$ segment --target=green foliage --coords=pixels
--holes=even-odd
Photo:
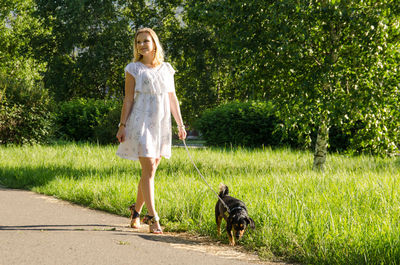
[[[202,110],[214,107],[218,104],[221,98],[219,94],[223,91],[224,87],[223,83],[218,83],[215,74],[216,73],[215,62],[219,60],[217,49],[214,49],[214,37],[201,27],[182,28],[177,31],[173,32],[174,37],[169,42],[170,47],[169,51],[170,57],[173,62],[173,66],[177,69],[177,73],[175,74],[176,92],[181,104],[181,111],[186,124],[193,125],[196,119],[198,119]]]
[[[53,120],[51,113],[51,101],[47,91],[43,86],[40,72],[44,69],[46,64],[35,59],[33,55],[33,47],[30,45],[33,38],[42,38],[48,34],[42,27],[42,21],[33,15],[35,6],[34,0],[15,0],[3,2],[0,8],[0,143],[5,144],[43,143],[47,141],[52,134],[53,128],[52,124]]]
[[[306,124],[314,123],[316,127],[325,120],[329,127],[335,126],[346,131],[348,127],[357,127],[357,123],[364,124],[355,133],[350,142],[350,152],[357,153],[364,152],[385,155],[393,155],[397,148],[399,127],[399,116],[394,113],[399,109],[398,92],[399,77],[395,74],[400,56],[397,41],[392,37],[399,35],[397,14],[391,9],[392,1],[382,1],[372,4],[360,3],[356,1],[322,1],[311,6],[304,2],[282,1],[271,6],[272,15],[277,18],[269,23],[274,42],[274,53],[271,59],[276,60],[274,67],[277,77],[271,91],[274,96],[277,106],[281,106],[280,111],[285,120],[291,119],[293,123],[298,123],[297,116]]]
[[[116,134],[118,130],[117,126],[120,120],[122,105],[123,104],[117,103],[108,113],[108,114],[103,117],[104,118],[100,120],[99,125],[94,128],[94,139],[100,143],[100,144],[104,144],[117,143],[118,141],[116,137]]]
[[[254,147],[263,145],[268,146],[275,146],[281,143],[280,136],[276,134],[276,130],[279,124],[278,120],[274,114],[274,110],[272,104],[263,102],[245,102],[247,103],[232,102],[204,112],[202,116],[197,120],[196,127],[201,133],[207,144],[217,146],[225,146],[229,145]]]
[[[44,70],[46,64],[35,59],[33,55],[34,49],[31,44],[32,39],[37,38],[43,38],[49,34],[43,28],[42,21],[33,15],[35,6],[34,0],[15,0],[13,1],[6,1],[0,8],[0,74],[7,77],[8,79],[23,80],[27,86],[32,87],[37,82],[42,80],[40,72]]]
[[[269,102],[250,101],[245,103],[235,102],[221,105],[217,107],[204,111],[195,124],[196,129],[200,131],[207,144],[213,146],[246,146],[250,147],[269,146],[275,147],[286,146],[297,149],[314,149],[314,144],[311,138],[315,139],[317,128],[314,124],[304,124],[300,127],[294,126],[293,127],[285,126],[283,120],[278,115],[274,106]],[[332,126],[329,132],[329,151],[350,154],[355,154],[364,153],[375,154],[386,153],[387,150],[380,150],[379,146],[383,147],[388,143],[372,146],[361,146],[373,142],[373,138],[383,136],[381,135],[363,135],[367,130],[367,125],[361,121],[349,124],[344,124],[340,127],[336,126]],[[397,130],[392,130],[393,135]]]
[[[51,112],[52,108],[50,97],[45,89],[39,84],[32,86],[29,82],[10,79],[0,75],[0,144],[8,144],[43,143],[47,142],[52,135],[53,131],[53,124],[54,118]]]
[[[155,29],[163,43],[167,58],[177,70],[175,77],[184,120],[190,127],[204,110],[235,100],[259,100],[272,102],[276,108],[276,115],[282,122],[282,127],[278,129],[286,141],[293,141],[298,147],[310,148],[323,116],[331,130],[343,132],[347,152],[390,155],[396,152],[400,136],[399,70],[400,52],[399,43],[400,29],[398,21],[399,7],[393,0],[375,1],[263,1],[215,0],[207,1],[183,0],[169,1],[164,0],[152,1],[102,1],[101,5],[95,0],[81,1],[14,0],[4,2],[0,9],[0,72],[9,78],[26,82],[32,87],[42,80],[54,99],[60,101],[76,98],[118,98],[123,95],[124,67],[132,58],[132,47],[133,35],[137,28],[147,26]],[[334,151],[340,140],[331,138],[331,147]]]
[[[79,97],[103,99],[118,97],[123,94],[124,74],[124,67],[133,59],[133,40],[135,32],[139,27],[153,27],[163,41],[168,34],[166,27],[173,27],[177,24],[174,12],[180,1],[161,1],[151,2],[145,1],[107,0],[103,1],[91,0],[84,1],[76,0],[67,1],[59,0],[54,1],[36,0],[37,5],[36,16],[44,21],[47,28],[52,34],[47,38],[39,39],[33,43],[36,51],[36,57],[49,63],[44,74],[46,85],[51,91],[56,100],[63,101]]]
[[[115,1],[104,1],[100,4],[96,1],[47,1],[37,0],[37,7],[36,16],[44,21],[47,28],[52,34],[47,38],[37,39],[34,43],[36,57],[49,63],[44,73],[45,83],[57,101],[67,100],[79,97],[104,98],[122,94],[124,67],[132,57],[132,32],[129,26],[129,21],[120,14],[122,8]]]
[[[120,111],[122,106],[120,102],[116,100],[99,100],[78,98],[60,104],[57,111],[57,124],[59,136],[66,139],[77,141],[98,141],[102,143],[110,143],[115,141],[115,133],[116,135]]]
[[[201,66],[195,73],[209,72],[211,79],[206,81],[214,85],[214,101],[210,104],[217,104],[234,99],[255,99],[270,100],[276,106],[278,116],[284,121],[285,131],[297,131],[300,137],[307,140],[304,147],[310,147],[312,133],[324,117],[329,127],[335,127],[347,133],[360,122],[365,126],[358,129],[351,141],[349,152],[358,153],[364,152],[385,155],[393,154],[399,141],[400,116],[395,114],[400,109],[398,64],[400,57],[399,41],[400,29],[398,21],[399,9],[394,1],[374,1],[370,2],[350,1],[298,1],[288,0],[275,2],[257,1],[237,1],[216,0],[207,2],[197,1],[187,1],[184,20],[188,28],[186,32],[198,41],[192,44],[192,50],[198,49],[198,58],[204,54],[210,57],[203,66],[193,61],[189,69]],[[200,32],[214,41],[207,46],[197,37]]]

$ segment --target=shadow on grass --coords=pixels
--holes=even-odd
[[[68,166],[19,166],[11,167],[8,166],[0,168],[0,184],[9,188],[27,189],[31,189],[31,188],[45,185],[56,178],[65,178],[77,180],[83,178],[93,177],[94,178],[105,178],[114,175],[134,174],[139,176],[139,172],[134,169],[128,169],[117,167],[97,169],[92,167],[82,168],[75,168]]]

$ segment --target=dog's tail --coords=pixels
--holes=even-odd
[[[229,190],[227,186],[226,185],[221,183],[219,187],[219,197],[222,198],[227,195],[229,194]]]

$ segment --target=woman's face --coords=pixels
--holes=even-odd
[[[148,55],[153,53],[155,49],[155,45],[150,34],[146,32],[143,32],[138,35],[137,34],[136,42],[136,46],[139,53],[140,54],[144,56]]]

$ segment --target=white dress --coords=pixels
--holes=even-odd
[[[170,64],[165,62],[155,68],[151,68],[146,66],[140,62],[129,63],[125,68],[125,71],[132,75],[135,79],[135,95],[132,110],[126,122],[126,134],[125,141],[119,145],[116,155],[123,158],[133,160],[137,160],[141,157],[146,157],[159,158],[162,156],[169,159],[171,155],[171,145],[172,137],[170,104],[168,92],[175,92],[174,77],[175,71]]]

